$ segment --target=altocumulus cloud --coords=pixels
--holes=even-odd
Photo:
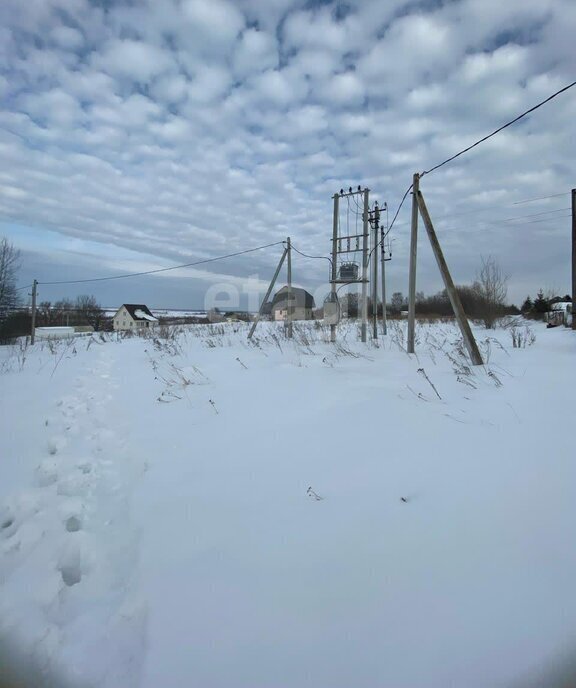
[[[290,237],[303,252],[328,253],[332,194],[343,186],[366,184],[380,201],[396,207],[414,172],[430,167],[575,79],[576,5],[569,0],[464,0],[449,3],[366,0],[343,3],[276,0],[153,0],[139,2],[72,0],[3,0],[0,6],[0,155],[0,230],[24,250],[23,278],[50,279],[115,273],[119,267],[164,266],[213,256]],[[544,285],[568,290],[568,207],[575,147],[576,96],[571,91],[453,164],[424,179],[423,186],[457,281],[472,280],[481,254],[494,253],[511,276],[512,296],[516,300]],[[267,252],[140,284],[148,294],[161,293],[166,306],[200,305],[203,292],[216,281],[271,273],[277,254]],[[406,289],[407,215],[403,212],[395,229],[394,260],[390,265],[391,289]],[[296,261],[297,281],[314,289],[327,277],[324,263]],[[441,287],[430,253],[423,244],[419,287],[430,291]],[[565,195],[518,206],[515,201],[560,193]]]

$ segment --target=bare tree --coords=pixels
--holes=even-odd
[[[406,300],[401,292],[394,292],[392,296],[390,304],[392,312],[396,313],[400,313],[404,309],[406,305]]]
[[[481,299],[481,316],[487,329],[493,329],[498,318],[502,316],[507,295],[507,285],[509,277],[504,273],[494,256],[490,255],[487,257],[481,257],[481,267],[477,276],[477,281],[474,285]]]
[[[79,323],[91,325],[97,331],[99,330],[103,322],[105,314],[94,296],[88,295],[82,295],[77,297],[75,305],[76,317]]]
[[[0,319],[5,317],[11,308],[17,305],[18,301],[16,287],[16,275],[20,262],[20,253],[4,236],[0,241]]]

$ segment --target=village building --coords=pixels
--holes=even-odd
[[[123,304],[116,313],[113,318],[113,329],[116,331],[135,331],[150,327],[159,321],[151,312],[145,304]]]
[[[291,287],[291,301],[288,300],[288,287],[284,285],[275,295],[271,304],[271,316],[273,320],[280,321],[286,321],[290,307],[291,320],[306,320],[313,319],[313,311],[315,307],[314,298],[310,293],[303,289],[295,287]]]

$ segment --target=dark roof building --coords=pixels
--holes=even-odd
[[[113,324],[114,330],[124,330],[144,328],[150,327],[150,325],[158,322],[158,320],[151,312],[145,304],[123,304],[118,310],[113,319]]]
[[[292,301],[295,306],[308,309],[313,309],[315,305],[313,296],[308,292],[301,288],[293,287],[291,288],[292,294]],[[272,302],[272,311],[277,308],[278,303],[282,303],[287,302],[288,291],[288,287],[284,285],[274,296]]]
[[[132,318],[136,321],[152,321],[156,322],[157,318],[153,315],[146,305],[142,304],[123,304],[123,306],[128,312]]]
[[[288,287],[284,286],[275,294],[271,303],[271,314],[274,320],[285,320],[287,316],[289,307],[293,320],[301,320],[312,319],[315,305],[313,296],[304,289],[296,287],[291,287],[291,301],[288,300]]]

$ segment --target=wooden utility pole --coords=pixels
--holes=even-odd
[[[30,342],[32,346],[35,342],[36,314],[37,306],[37,288],[38,282],[34,278],[32,288],[32,295],[31,318],[31,337]]]
[[[437,237],[427,208],[422,195],[418,188],[415,188],[414,195],[421,215],[439,268],[454,312],[462,334],[467,350],[474,365],[482,365],[483,361],[470,327],[459,296],[451,276]]]
[[[576,331],[576,314],[574,311],[574,305],[576,302],[576,189],[572,189],[572,329]]]
[[[334,202],[333,225],[332,257],[331,274],[331,285],[332,301],[335,302],[337,297],[336,287],[337,273],[337,249],[339,206],[339,194],[335,193],[333,197]],[[336,342],[336,324],[330,324],[331,342]]]
[[[287,237],[286,243],[287,259],[287,301],[286,324],[286,334],[287,338],[292,338],[293,330],[293,325],[292,325],[294,306],[292,296],[292,281],[291,258],[291,242],[290,237]]]
[[[365,188],[363,193],[364,199],[363,222],[363,249],[362,254],[363,258],[362,265],[362,310],[361,339],[363,343],[367,341],[368,302],[367,298],[368,274],[368,242],[369,234],[368,230],[369,210],[369,189]]]
[[[277,278],[287,254],[288,250],[285,248],[282,255],[268,289],[264,298],[262,302],[258,313],[253,323],[248,335],[248,339],[251,339],[258,323],[263,313],[264,308],[274,287]]]
[[[386,293],[385,270],[385,264],[386,260],[385,255],[385,231],[383,226],[381,229],[381,266],[382,298],[382,306],[383,314],[382,312],[383,335],[387,335],[387,325],[386,302]]]
[[[373,238],[373,244],[371,252],[372,268],[372,314],[373,336],[374,340],[378,338],[377,327],[377,311],[378,289],[378,257],[377,253],[378,245],[378,232],[380,215],[377,203],[376,202],[373,218],[373,230],[372,234]]]
[[[416,289],[417,249],[418,227],[418,202],[417,197],[419,190],[419,173],[413,174],[412,197],[411,236],[409,274],[408,316],[407,349],[407,353],[414,353],[415,329],[415,311]]]

